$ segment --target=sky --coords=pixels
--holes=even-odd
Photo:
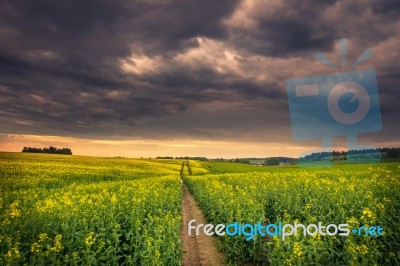
[[[0,0],[0,151],[20,151],[25,146],[43,147],[51,146],[72,148],[73,154],[100,156],[150,157],[161,156],[197,156],[234,158],[239,157],[295,156],[322,147],[319,140],[298,141],[293,139],[285,81],[288,79],[372,68],[376,70],[383,126],[382,131],[358,135],[359,142],[379,147],[400,146],[399,100],[400,92],[400,3],[390,0],[375,1],[361,0],[316,1],[230,0],[211,1],[161,0],[66,0],[62,1],[44,0]],[[343,38],[348,38],[346,65],[341,69],[332,69],[315,59],[315,52],[323,52],[334,64],[341,64],[338,40]],[[369,47],[374,55],[354,69],[349,66]],[[334,148],[346,149],[346,139],[340,136],[334,139]]]

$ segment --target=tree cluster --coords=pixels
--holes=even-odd
[[[49,148],[45,147],[45,148],[24,147],[22,151],[22,152],[37,153],[42,153],[59,154],[63,154],[72,155],[72,153],[71,149],[67,148],[58,148],[51,146]]]

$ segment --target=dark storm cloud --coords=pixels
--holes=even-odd
[[[373,11],[377,14],[379,15],[383,15],[392,19],[393,19],[397,20],[400,13],[400,3],[396,1],[388,0],[381,0],[383,1],[379,1],[373,2],[372,7]]]
[[[365,0],[350,4],[345,1],[290,1],[275,5],[268,1],[260,1],[245,11],[247,1],[162,1],[114,1],[106,0],[58,1],[42,0],[34,1],[4,1],[0,2],[0,113],[1,133],[15,133],[99,137],[121,136],[132,137],[178,137],[182,135],[203,138],[246,136],[253,130],[254,136],[273,127],[277,136],[290,132],[284,81],[296,74],[297,62],[292,58],[311,58],[316,51],[332,52],[337,38],[348,37],[358,46],[366,48],[400,35],[392,30],[398,22],[398,6],[389,1],[371,4]],[[399,82],[397,55],[386,61],[379,61],[382,112],[391,124],[400,105],[394,100]],[[243,16],[254,22],[250,28],[242,20]],[[242,8],[246,14],[239,14]],[[128,66],[124,70],[124,61]]]
[[[224,37],[226,33],[226,29],[222,23],[223,19],[231,14],[238,1],[222,0],[224,1],[214,1],[210,0],[204,1],[190,1],[180,0],[178,1],[172,1],[161,8],[152,9],[147,12],[143,12],[138,18],[129,21],[124,28],[127,32],[132,31],[136,41],[147,46],[143,48],[149,53],[152,54],[167,50],[178,50],[183,49],[187,46],[192,46],[197,44],[191,40],[193,37],[202,36],[219,39]]]
[[[286,56],[291,56],[309,51],[314,52],[317,50],[330,50],[338,36],[336,25],[328,24],[324,19],[321,13],[327,8],[335,4],[336,1],[306,1],[298,0],[296,1],[287,1],[285,4],[275,8],[267,15],[263,12],[256,12],[253,18],[257,24],[254,30],[250,31],[245,28],[233,32],[234,41],[239,46],[259,54],[276,57]],[[265,9],[269,9],[268,4]]]
[[[3,1],[2,24],[7,26],[2,35],[1,55],[12,60],[19,60],[27,54],[37,51],[49,51],[57,54],[60,67],[95,70],[100,69],[110,70],[116,59],[129,55],[132,45],[139,44],[146,45],[145,50],[153,49],[158,52],[163,52],[169,50],[183,49],[186,45],[195,45],[190,39],[196,36],[209,36],[213,38],[221,37],[224,33],[220,20],[231,12],[235,1],[218,1],[217,5],[213,4],[213,9],[208,10],[207,5],[212,3],[199,3],[195,1],[176,1],[172,3],[165,3],[153,1],[54,1],[38,0],[40,1]],[[21,67],[25,66],[21,61]],[[41,60],[37,59],[34,64]]]
[[[11,90],[1,96],[8,101],[2,106],[2,110],[13,115],[53,125],[63,123],[72,130],[80,126],[73,123],[82,119],[88,125],[110,121],[132,123],[143,116],[158,116],[185,110],[185,104],[178,101],[179,98],[167,91],[162,93],[164,86],[166,91],[171,84],[150,84],[146,79],[142,82],[121,72],[118,65],[119,59],[130,54],[131,48],[135,43],[146,44],[145,50],[154,49],[154,53],[168,52],[185,48],[185,45],[196,45],[189,40],[195,36],[209,36],[217,39],[225,33],[220,21],[229,14],[235,5],[235,1],[219,1],[210,11],[205,3],[183,1],[167,2],[145,1],[128,2],[124,1],[3,1],[1,18],[3,27],[0,55],[0,65],[1,83]],[[124,95],[122,99],[106,96],[114,90]],[[43,102],[33,102],[30,94],[43,97]],[[81,93],[91,93],[85,100]],[[160,92],[168,97],[157,97]],[[63,117],[63,122],[55,120]]]

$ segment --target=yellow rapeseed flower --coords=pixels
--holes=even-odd
[[[48,239],[48,237],[47,233],[42,233],[40,234],[39,235],[39,243],[44,241]]]
[[[113,194],[110,200],[112,203],[116,203],[118,200],[116,195],[114,194]]]
[[[51,248],[50,249],[51,252],[60,252],[62,248],[61,239],[62,241],[62,236],[63,235],[59,234],[54,237],[54,246]]]
[[[373,212],[368,208],[364,208],[362,212],[362,216],[361,219],[364,220],[373,218]]]
[[[56,242],[60,242],[62,239],[62,235],[61,234],[57,234],[54,238],[54,239]]]
[[[90,232],[86,238],[85,239],[85,245],[88,246],[92,246],[94,244],[95,238],[95,234],[94,232]]]
[[[298,242],[295,242],[294,245],[293,250],[294,248],[294,253],[297,258],[301,257],[303,253],[302,252],[300,246]]]
[[[54,242],[54,246],[50,248],[51,253],[52,252],[56,252],[54,253],[60,252],[62,248],[62,244],[60,242],[56,242],[55,244]]]
[[[19,207],[19,201],[17,200],[13,202],[10,206],[10,214],[11,218],[15,218],[20,217],[22,213]]]
[[[358,226],[358,222],[356,218],[353,216],[348,220],[347,219],[347,223],[351,226],[354,227]]]
[[[312,236],[312,237],[315,243],[317,244],[321,242],[321,235],[318,233]]]
[[[19,250],[17,246],[15,246],[9,250],[6,255],[7,262],[11,263],[14,259],[16,259],[20,258],[20,254]]]
[[[349,190],[354,192],[355,186],[354,184],[349,184],[348,187]]]
[[[150,247],[154,246],[153,245],[153,238],[152,237],[148,237],[146,241],[147,242],[147,246]]]
[[[11,218],[16,218],[21,216],[21,211],[18,209],[12,209],[10,214]]]
[[[40,244],[39,244],[35,242],[36,243],[32,244],[31,248],[31,252],[33,253],[37,253],[39,252],[41,247]]]
[[[347,250],[351,253],[355,254],[358,253],[358,249],[356,245],[352,243],[351,243],[347,246]]]
[[[359,254],[364,255],[368,253],[368,247],[366,245],[362,245],[358,247],[358,250]]]

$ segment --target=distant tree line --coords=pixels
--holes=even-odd
[[[49,148],[45,147],[45,148],[24,147],[22,151],[22,152],[37,153],[44,153],[57,154],[61,154],[72,155],[72,152],[70,148],[58,148],[51,146]]]
[[[157,156],[156,159],[169,159],[186,160],[192,160],[205,161],[209,160],[205,157],[188,157],[190,156],[180,157],[164,156]]]
[[[192,157],[187,156],[183,157],[175,157],[175,159],[186,160],[194,160],[203,161],[207,161],[209,160],[205,157]]]
[[[232,159],[231,162],[240,163],[250,164],[250,160],[246,158],[235,158],[237,159]]]
[[[304,162],[311,161],[320,161],[329,160],[331,157],[335,160],[347,160],[347,156],[348,154],[352,156],[357,156],[361,158],[367,158],[372,155],[380,152],[382,158],[400,158],[400,148],[378,148],[376,149],[366,149],[354,150],[344,151],[322,152],[318,152],[307,155],[300,158],[300,160]]]
[[[383,158],[400,158],[400,148],[398,147],[396,148],[383,148],[379,149],[381,153]]]
[[[267,157],[265,158],[239,158],[231,159],[219,158],[209,159],[210,161],[221,162],[228,162],[243,163],[247,164],[264,165],[270,165],[289,164],[293,164],[297,162],[297,158],[283,157]]]
[[[335,160],[347,160],[347,155],[350,154],[353,158],[357,157],[361,159],[366,158],[375,154],[379,151],[381,154],[381,158],[400,158],[400,148],[380,148],[378,149],[366,149],[343,151],[321,152],[316,152],[299,158],[283,157],[250,158],[236,158],[232,159],[222,158],[211,158],[209,159],[205,157],[193,157],[187,156],[183,157],[161,156],[156,157],[156,159],[168,159],[191,160],[207,161],[220,162],[230,162],[250,164],[263,165],[296,164],[298,161],[303,162],[314,162],[330,160],[333,158]]]

